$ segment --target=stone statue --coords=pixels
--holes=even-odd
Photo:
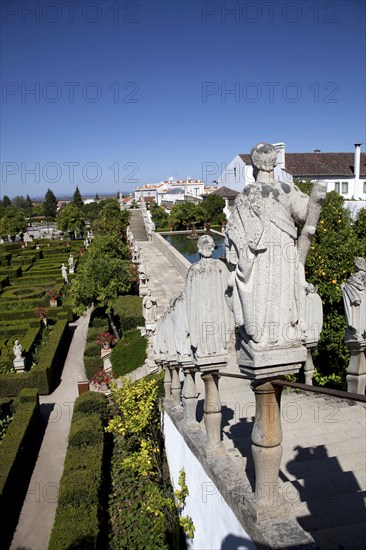
[[[346,340],[355,341],[362,340],[366,340],[366,262],[364,258],[360,257],[356,257],[354,260],[355,272],[342,286],[343,292],[343,298],[347,322]]]
[[[156,314],[157,308],[156,301],[151,295],[151,290],[149,289],[148,288],[147,293],[144,297],[142,302],[143,308],[143,315],[146,322],[147,323],[155,323],[156,319]]]
[[[13,350],[14,355],[16,360],[21,358],[22,356],[22,347],[18,340],[16,339],[14,343]]]
[[[173,307],[172,316],[177,353],[179,362],[183,361],[187,361],[191,359],[191,347],[189,331],[185,293],[184,291],[174,300]]]
[[[227,356],[227,345],[234,327],[233,315],[227,306],[225,300],[225,292],[230,274],[224,263],[211,257],[215,246],[213,238],[209,235],[202,235],[198,240],[197,246],[202,260],[191,266],[187,274],[186,285],[187,316],[193,357],[197,360],[217,356]]]
[[[316,289],[313,284],[309,284],[306,288],[306,328],[304,336],[305,336],[305,343],[318,343],[323,324],[323,314],[322,301]]]
[[[66,284],[67,283],[70,281],[68,281],[67,268],[64,263],[62,263],[61,270],[62,276]]]
[[[74,270],[74,257],[71,253],[68,259],[68,261],[70,272],[73,268]]]
[[[268,143],[260,143],[252,149],[251,153],[255,183],[246,186],[236,199],[233,210],[226,229],[227,260],[236,266],[230,278],[227,294],[227,302],[234,314],[242,339],[252,349],[285,348],[299,346],[306,326],[305,311],[305,289],[307,285],[304,272],[305,261],[321,210],[321,205],[326,193],[326,185],[319,182],[315,184],[310,198],[299,190],[295,185],[277,181],[274,175],[274,168],[277,158],[276,148]],[[302,225],[304,228],[299,238],[299,229]]]

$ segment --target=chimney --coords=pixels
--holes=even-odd
[[[360,152],[361,146],[361,144],[355,144],[354,147],[355,147],[354,158],[354,172],[355,180],[359,180],[360,176],[360,158],[361,150]]]
[[[277,143],[273,144],[273,145],[277,151],[277,166],[278,166],[282,169],[284,169],[285,165],[285,143],[281,142],[279,143]]]

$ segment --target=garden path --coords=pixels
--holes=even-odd
[[[78,381],[86,380],[83,357],[91,309],[85,317],[81,317],[74,323],[70,323],[70,327],[74,330],[73,336],[63,370],[60,384],[52,394],[40,397],[41,411],[41,420],[46,427],[42,443],[21,512],[19,521],[9,550],[47,550],[57,505],[57,498],[59,483],[62,475],[74,402],[78,394]]]

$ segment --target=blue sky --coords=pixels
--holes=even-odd
[[[49,186],[57,194],[73,192],[77,183],[82,193],[127,191],[138,185],[168,178],[201,178],[210,183],[219,176],[222,166],[239,153],[246,153],[259,141],[285,141],[287,152],[326,151],[353,151],[354,142],[365,142],[365,2],[351,0],[336,2],[308,1],[218,2],[184,1],[81,1],[2,1],[1,64],[2,91],[1,102],[1,149],[2,177],[0,194],[42,196]],[[217,173],[206,177],[208,162],[212,172],[217,166]]]

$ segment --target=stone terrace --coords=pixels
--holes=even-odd
[[[341,400],[301,394],[284,390],[282,396],[282,405],[283,453],[280,472],[280,492],[290,511],[278,516],[281,524],[288,521],[289,533],[294,520],[307,532],[322,549],[363,549],[366,538],[366,529],[364,499],[366,493],[365,408],[359,404],[350,405]],[[220,396],[223,407],[223,443],[227,451],[224,457],[212,461],[206,458],[204,449],[205,433],[203,418],[204,386],[198,375],[197,386],[199,393],[197,417],[200,424],[198,430],[185,430],[181,421],[182,415],[168,405],[167,410],[176,426],[226,500],[239,518],[243,520],[240,492],[250,495],[253,487],[254,468],[251,455],[251,433],[253,425],[255,408],[254,395],[247,380],[220,377]],[[157,298],[160,312],[167,306],[170,298],[176,296],[183,288],[184,280],[152,242],[139,242],[142,258],[145,264],[152,294]],[[259,546],[278,548],[291,547],[282,543],[280,530],[275,528],[276,521],[274,517],[253,527],[251,520],[242,524]],[[233,344],[230,364],[225,372],[239,374]],[[231,471],[222,476],[215,466],[221,463],[229,465]]]

